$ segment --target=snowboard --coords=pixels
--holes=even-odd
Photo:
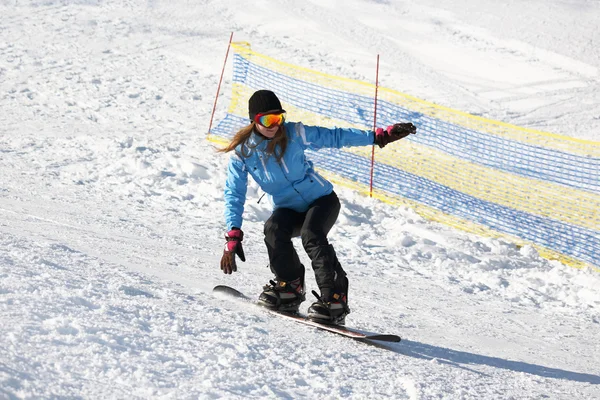
[[[307,319],[303,314],[293,314],[275,311],[262,307],[261,308],[274,315],[322,330],[341,335],[350,338],[358,340],[369,341],[398,342],[402,341],[399,336],[391,334],[384,334],[367,332],[339,325],[333,325],[322,323]],[[260,307],[256,302],[236,289],[225,285],[218,285],[213,288],[213,292],[222,294],[254,304],[258,307]]]

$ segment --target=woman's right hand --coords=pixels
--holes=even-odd
[[[223,255],[221,259],[220,266],[221,270],[226,274],[230,274],[233,272],[237,271],[237,267],[235,257],[237,254],[241,261],[245,262],[245,257],[242,245],[241,243],[243,239],[243,232],[238,228],[233,228],[225,234],[226,243]]]

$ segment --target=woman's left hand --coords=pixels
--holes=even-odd
[[[388,126],[385,130],[382,128],[377,128],[375,134],[375,143],[381,148],[385,147],[385,145],[394,141],[399,140],[411,134],[416,134],[417,128],[411,123],[399,123],[392,125]]]

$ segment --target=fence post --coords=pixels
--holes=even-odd
[[[374,106],[373,127],[374,132],[377,127],[377,109],[378,89],[378,85],[379,63],[379,54],[377,55],[376,74],[375,91]],[[372,199],[373,193],[373,185],[374,167],[375,145],[373,143],[372,150],[371,162],[370,181],[370,196]]]
[[[231,45],[234,32],[231,32],[226,54],[218,86],[216,94],[212,112],[209,125],[208,133],[210,136],[211,132],[214,115],[216,110],[217,102],[223,77],[226,64],[228,57],[229,52]]]

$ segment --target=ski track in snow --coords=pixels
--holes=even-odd
[[[426,2],[351,1],[341,4],[285,0],[278,8],[267,2],[130,2],[3,2],[0,8],[0,361],[0,398],[390,398],[407,399],[460,398],[600,398],[600,275],[590,270],[578,270],[541,258],[533,248],[459,232],[426,221],[407,208],[394,208],[338,187],[343,209],[330,237],[350,277],[350,327],[401,335],[402,343],[370,346],[279,319],[251,306],[225,301],[212,295],[211,287],[222,282],[256,296],[270,277],[262,241],[262,226],[269,213],[255,184],[250,185],[244,226],[247,263],[239,263],[239,273],[225,277],[217,269],[223,242],[222,199],[225,159],[204,139],[228,35],[232,30],[256,49],[284,61],[351,78],[373,81],[374,53],[382,53],[382,84],[438,103],[507,122],[599,140],[598,58],[563,49],[565,38],[545,43],[522,23],[537,14],[523,14],[500,33],[478,25],[476,16],[487,7],[503,19],[508,11],[497,11],[490,2],[435,6]],[[230,90],[229,64],[216,117],[224,115]],[[591,16],[577,30],[583,35],[594,20]],[[557,15],[551,10],[537,13],[540,21]],[[489,63],[500,63],[499,73],[485,72]],[[317,288],[311,273],[307,275],[308,290]],[[582,0],[579,5],[599,8]]]

